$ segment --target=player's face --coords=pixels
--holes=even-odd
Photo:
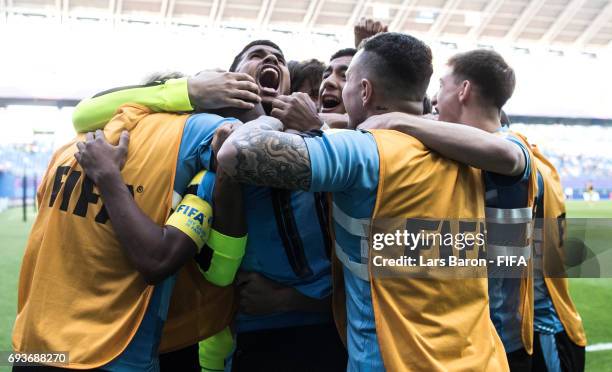
[[[458,84],[458,80],[453,73],[452,67],[448,67],[445,73],[440,79],[440,87],[436,97],[434,106],[439,115],[439,120],[444,121],[458,123],[461,113],[461,104],[459,99],[460,85]]]
[[[243,53],[242,59],[236,68],[236,72],[245,73],[253,77],[259,86],[261,99],[263,104],[270,104],[273,99],[279,95],[288,95],[290,92],[290,75],[283,55],[278,49],[265,45],[254,45]]]
[[[353,57],[351,56],[345,56],[333,59],[330,64],[323,73],[323,79],[319,91],[319,105],[322,113],[335,113],[342,114],[347,113],[343,102],[342,93],[346,83],[346,72],[350,64]]]
[[[348,128],[354,129],[367,118],[367,113],[362,100],[362,88],[361,83],[363,74],[361,72],[360,60],[363,56],[360,50],[354,57],[349,67],[346,71],[346,83],[342,92],[342,96],[344,105],[349,118],[348,124]]]

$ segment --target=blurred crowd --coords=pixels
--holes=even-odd
[[[602,199],[609,198],[612,191],[612,149],[609,145],[612,141],[612,128],[596,126],[563,125],[559,124],[549,125],[539,125],[514,123],[512,127],[518,131],[526,134],[531,142],[536,143],[559,171],[563,184],[567,191],[567,197],[581,199],[589,184],[593,184],[594,191],[598,193]],[[42,178],[54,149],[51,141],[35,141],[28,144],[10,144],[0,145],[0,211],[4,210],[12,199],[21,200],[23,193],[24,174],[28,198],[35,196],[35,188]]]
[[[603,156],[584,154],[576,156],[572,156],[551,152],[547,152],[548,158],[552,161],[559,171],[562,179],[573,180],[597,179],[609,184],[612,174],[612,158]]]
[[[25,186],[26,196],[30,204],[36,193],[36,188],[43,176],[53,152],[52,144],[35,142],[30,144],[16,144],[0,145],[0,212],[12,205],[16,202],[21,203]]]
[[[550,125],[537,125],[513,124],[511,128],[526,134],[531,142],[537,144],[558,170],[563,184],[567,191],[567,196],[573,198],[581,198],[589,185],[593,185],[593,190],[599,194],[601,198],[609,198],[612,188],[612,147],[608,144],[612,143],[612,128],[597,126],[565,125],[558,124]]]

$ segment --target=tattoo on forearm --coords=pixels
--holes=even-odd
[[[271,126],[262,125],[243,132],[233,143],[237,151],[237,173],[235,178],[241,182],[283,188],[309,190],[311,181],[311,165],[305,142],[300,136],[275,131]]]

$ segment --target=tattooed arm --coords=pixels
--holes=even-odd
[[[283,124],[277,119],[265,115],[241,126],[230,135],[219,152],[217,158],[218,164],[226,173],[240,182],[264,186],[270,186],[280,188],[309,190],[311,183],[312,170],[309,155],[304,139],[300,136],[283,132]]]

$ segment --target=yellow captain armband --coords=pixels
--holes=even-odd
[[[213,252],[209,269],[203,273],[204,277],[210,282],[219,286],[226,286],[232,283],[244,255],[247,241],[247,236],[237,238],[228,236],[212,229],[207,243]]]
[[[187,194],[182,200],[177,207],[174,213],[167,220],[166,225],[172,226],[180,230],[190,237],[196,245],[199,251],[206,244],[210,237],[211,224],[212,220],[212,208],[209,203],[195,195]]]

